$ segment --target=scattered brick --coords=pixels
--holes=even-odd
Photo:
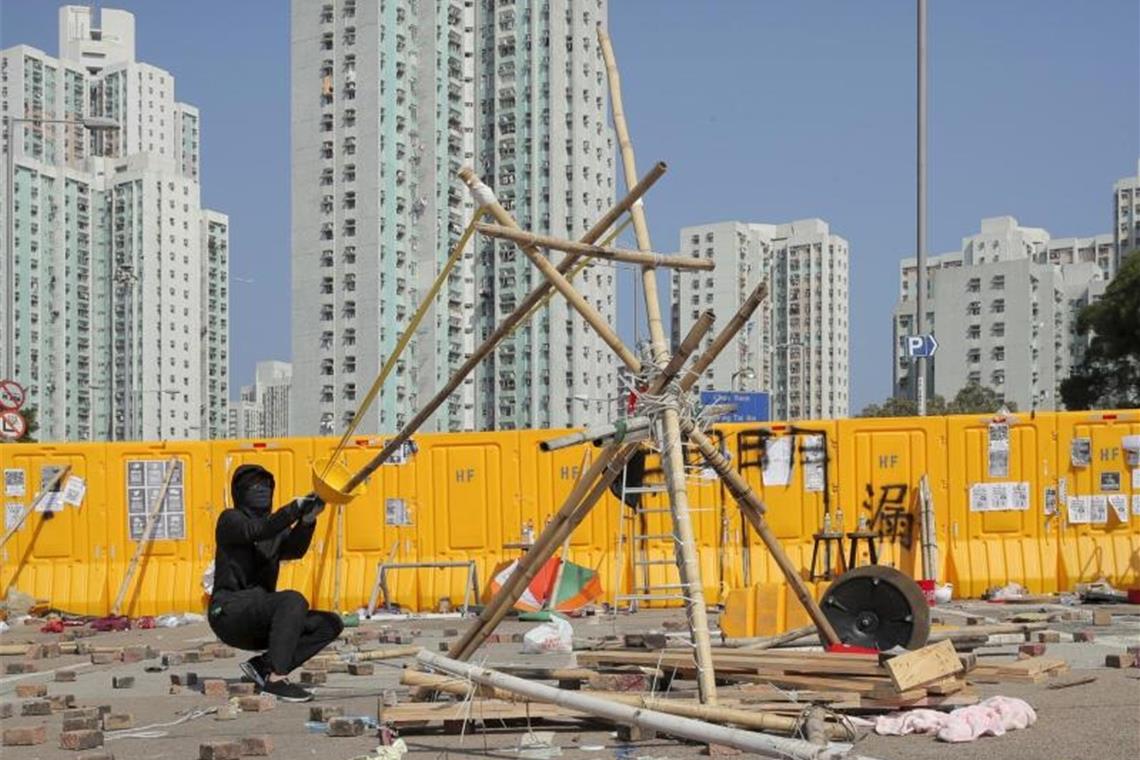
[[[374,674],[374,665],[370,662],[348,663],[348,674],[355,676],[369,676]]]
[[[71,709],[64,711],[62,716],[64,720],[84,718],[92,718],[98,720],[102,715],[99,708],[93,707],[91,708],[85,708]]]
[[[23,674],[35,672],[35,666],[29,662],[6,662],[4,665],[4,674],[9,675]]]
[[[112,753],[104,751],[97,752],[79,756],[78,760],[115,760],[114,756]]]
[[[1073,642],[1094,642],[1096,637],[1095,631],[1090,630],[1081,630],[1073,633]]]
[[[336,717],[328,720],[327,735],[331,737],[357,737],[363,735],[365,728],[365,724],[363,720],[355,718]]]
[[[450,650],[450,642],[446,641],[442,641],[438,643],[438,647],[439,651],[445,653]]]
[[[273,751],[274,747],[271,737],[264,735],[259,736],[245,737],[241,739],[241,754],[244,756],[267,756]]]
[[[22,703],[21,707],[21,716],[38,716],[51,715],[52,711],[52,703],[46,700],[33,700]]]
[[[13,704],[5,702],[6,703],[0,703],[0,719],[4,719],[9,718],[13,715]]]
[[[1112,625],[1112,615],[1110,611],[1106,610],[1094,610],[1093,614],[1092,625],[1100,627]]]
[[[330,673],[348,673],[348,663],[340,660],[336,660],[329,663],[327,670]]]
[[[198,677],[196,673],[192,672],[188,672],[183,674],[170,673],[171,684],[178,686],[194,686],[198,684]]]
[[[2,746],[30,746],[42,744],[46,741],[46,727],[42,725],[31,727],[17,727],[5,729],[2,736]]]
[[[1043,643],[1060,643],[1060,633],[1055,631],[1041,631],[1037,633],[1038,642]]]
[[[90,657],[92,664],[99,665],[103,665],[112,664],[120,661],[121,657],[121,653],[113,652],[95,652],[90,655]]]
[[[135,680],[133,676],[115,676],[112,680],[112,687],[115,689],[124,689],[133,688]]]
[[[237,719],[238,715],[238,709],[232,705],[224,705],[218,709],[213,718],[218,721],[227,721]]]
[[[319,685],[327,682],[327,673],[323,671],[306,670],[302,670],[300,674],[300,683],[307,685]]]
[[[168,695],[180,695],[184,693],[184,687],[177,685],[171,685],[168,689]]]
[[[16,696],[19,698],[42,698],[46,696],[47,692],[47,688],[45,684],[19,684],[16,688]]]
[[[270,694],[260,694],[255,696],[247,696],[239,698],[239,706],[242,711],[247,712],[263,712],[274,709],[276,698]]]
[[[216,741],[212,741],[199,745],[199,760],[239,760],[242,753],[242,746],[239,742]]]
[[[216,679],[210,678],[202,681],[203,692],[206,697],[227,697],[229,693],[228,685],[224,679]]]
[[[1046,644],[1039,642],[1027,643],[1019,645],[1018,655],[1019,659],[1024,659],[1030,657],[1043,656],[1046,650]]]
[[[71,694],[59,694],[57,695],[51,695],[47,697],[53,711],[63,711],[74,707],[76,700],[75,695]]]
[[[100,728],[100,720],[96,717],[79,717],[75,718],[64,718],[62,725],[62,731],[96,730]]]
[[[213,657],[219,659],[228,659],[236,657],[236,651],[232,648],[223,644],[215,644],[203,650]]]
[[[203,662],[201,656],[201,652],[193,650],[182,652],[182,661],[186,663],[198,663]],[[208,745],[201,745],[204,747]]]
[[[102,722],[102,727],[104,731],[113,731],[130,729],[134,727],[134,722],[133,715],[128,713],[122,713],[118,714],[112,714],[104,716]]]
[[[182,653],[172,652],[166,652],[161,654],[161,660],[162,664],[169,667],[183,664],[184,661]]]
[[[65,669],[55,671],[54,676],[54,681],[62,683],[69,682],[73,682],[77,679],[77,674],[75,670]]]
[[[1126,653],[1106,654],[1105,661],[1105,666],[1111,668],[1128,668],[1133,666],[1134,662],[1133,655]]]
[[[244,682],[236,682],[228,685],[228,692],[230,696],[244,696],[255,695],[257,692],[256,684]]]
[[[630,742],[638,742],[656,739],[656,732],[650,729],[634,725],[618,725],[616,728],[619,741]]]
[[[60,747],[63,749],[77,751],[97,748],[103,746],[103,735],[101,731],[95,730],[83,730],[81,731],[65,731],[60,734]]]
[[[445,637],[457,637],[459,634],[459,630],[452,628],[445,628],[441,634]]]
[[[321,705],[310,706],[309,720],[313,722],[326,723],[333,718],[343,716],[343,708],[339,706]]]

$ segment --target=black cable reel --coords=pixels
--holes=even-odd
[[[924,593],[913,579],[891,567],[880,565],[866,565],[843,573],[829,586],[820,603],[823,613],[835,629],[842,643],[885,651],[899,646],[912,650],[926,645],[930,632],[930,609]]]

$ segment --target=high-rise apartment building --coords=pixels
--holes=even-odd
[[[605,0],[566,0],[538,3],[497,0],[424,2],[413,0],[294,0],[292,5],[293,297],[294,401],[291,412],[294,434],[335,433],[345,428],[475,210],[456,172],[472,165],[524,228],[571,238],[579,237],[614,200],[613,138],[606,121],[607,87],[594,30],[607,19]],[[617,378],[611,353],[576,314],[555,298],[531,322],[519,327],[437,412],[428,428],[451,429],[539,427],[579,424],[608,415],[604,399],[615,394]],[[541,278],[512,244],[479,240],[462,258],[397,364],[361,431],[393,431],[406,423]],[[610,320],[615,316],[613,269],[597,265],[578,277],[579,290]]]
[[[59,9],[59,58],[22,44],[0,51],[0,113],[4,120],[5,193],[0,208],[5,217],[1,278],[7,297],[0,308],[0,335],[5,346],[0,374],[24,383],[38,412],[41,440],[208,438],[224,434],[228,376],[227,217],[201,207],[199,114],[194,107],[175,101],[173,75],[134,58],[134,16],[118,10],[65,6]],[[88,129],[113,123],[114,129]]]
[[[1115,272],[1115,247],[1111,235],[1051,240],[1047,230],[1020,226],[1012,216],[982,219],[980,232],[963,239],[962,250],[928,258],[926,328],[936,336],[939,346],[929,365],[928,392],[950,398],[966,385],[974,382],[990,388],[1022,410],[1061,408],[1060,384],[1083,353],[1087,338],[1074,334],[1075,317],[1080,308],[1099,296]],[[893,318],[894,393],[912,393],[911,360],[901,355],[901,338],[914,332],[917,265],[913,257],[900,261],[900,291]]]
[[[674,272],[672,294],[672,336],[675,347],[701,312],[713,308],[721,321],[728,318],[762,279],[768,281],[768,296],[730,346],[725,349],[703,376],[700,387],[710,390],[764,390],[770,392],[772,416],[777,419],[833,418],[847,416],[849,403],[848,241],[831,233],[827,223],[816,218],[784,224],[755,224],[727,222],[682,228],[680,235],[680,255],[713,259],[717,268],[708,272]]]
[[[1113,191],[1114,199],[1114,236],[1117,254],[1117,266],[1120,258],[1140,248],[1140,161],[1137,161],[1137,175],[1120,179],[1114,185]]]
[[[291,364],[279,361],[265,361],[257,363],[255,370],[255,383],[241,387],[239,400],[230,402],[228,409],[228,438],[264,438],[285,437],[289,435],[289,405],[292,369]]]

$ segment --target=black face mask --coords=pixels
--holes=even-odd
[[[267,513],[272,509],[273,485],[265,481],[252,483],[242,491],[240,507],[245,510],[256,513]]]

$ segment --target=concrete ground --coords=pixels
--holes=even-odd
[[[92,666],[90,657],[68,656],[35,661],[36,673],[0,676],[0,702],[13,702],[14,716],[0,720],[0,729],[43,724],[47,729],[47,743],[33,747],[3,747],[2,760],[25,760],[82,756],[59,748],[60,715],[21,718],[16,686],[28,683],[45,683],[49,694],[73,694],[79,706],[111,705],[114,713],[131,713],[140,735],[107,739],[105,749],[120,760],[197,759],[200,742],[268,734],[276,747],[271,756],[278,759],[325,758],[347,760],[377,747],[375,731],[358,738],[332,738],[306,729],[311,704],[341,705],[346,716],[376,716],[379,698],[393,688],[403,700],[408,690],[398,684],[400,671],[411,659],[376,662],[374,676],[329,675],[328,684],[316,688],[317,700],[309,704],[277,704],[270,712],[240,713],[235,720],[219,721],[198,711],[227,703],[225,698],[210,698],[193,691],[170,695],[171,675],[193,671],[201,678],[215,677],[239,681],[238,658],[175,666],[164,672],[148,673],[143,668],[156,662]],[[1038,712],[1038,722],[1029,729],[952,746],[925,736],[889,737],[866,735],[856,742],[856,752],[877,758],[1032,759],[1132,760],[1140,754],[1140,669],[1112,670],[1103,668],[1104,656],[1140,642],[1140,607],[1120,608],[1111,626],[1096,628],[1097,642],[1049,644],[1047,655],[1066,658],[1073,670],[1058,680],[1094,675],[1095,683],[1052,691],[1043,684],[983,684],[978,687],[982,697],[1000,694],[1026,699]],[[570,723],[555,730],[554,742],[564,758],[688,758],[701,756],[702,748],[667,739],[621,743],[613,732]],[[404,736],[412,757],[449,758],[467,757],[518,758],[533,756],[519,751],[519,728],[481,731],[472,727],[466,735],[431,733]],[[215,639],[204,623],[178,628],[102,634],[82,640],[98,646],[149,645],[160,651],[190,650]],[[659,629],[663,620],[682,620],[681,611],[647,611],[632,615],[575,619],[575,636],[585,638],[623,632]],[[437,652],[446,629],[463,629],[466,620],[424,619],[366,622],[365,627],[418,632],[415,643]],[[573,655],[522,656],[519,643],[496,643],[485,646],[474,659],[488,663],[556,666],[573,663]],[[998,620],[1020,612],[1069,608],[966,603],[943,608],[941,618],[952,624],[956,615],[979,614]],[[0,638],[0,643],[55,641],[59,636],[39,633],[38,626],[17,626]],[[984,663],[1013,659],[1017,646],[981,650]],[[1064,637],[1089,625],[1085,621],[1050,624]],[[75,682],[55,683],[52,673],[61,667],[77,670]],[[504,633],[524,632],[532,625],[509,620],[498,629]],[[135,676],[130,689],[112,689],[112,676]],[[548,724],[535,730],[553,730]]]

